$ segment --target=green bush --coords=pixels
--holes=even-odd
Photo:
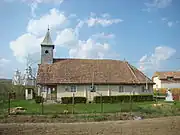
[[[63,97],[61,98],[62,104],[72,104],[73,98],[73,97]],[[80,103],[86,103],[87,99],[86,97],[74,97],[74,101],[75,104]]]
[[[119,96],[102,96],[102,102],[105,103],[114,103],[123,102],[127,102],[131,101],[136,102],[153,101],[153,95],[130,95],[132,96],[128,95],[121,95]],[[100,103],[101,101],[101,96],[95,96],[93,100],[94,103]]]
[[[43,98],[42,96],[36,96],[35,98],[35,102],[38,104],[42,103],[44,99]]]

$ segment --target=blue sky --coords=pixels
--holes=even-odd
[[[150,77],[154,71],[180,70],[180,43],[180,8],[179,10],[180,0],[97,0],[19,0],[0,0],[0,31],[1,42],[0,47],[0,78],[11,78],[15,70],[18,68],[23,72],[26,62],[25,58],[28,54],[33,60],[31,61],[38,61],[40,54],[40,45],[47,30],[48,24],[50,27],[51,33],[53,41],[56,46],[55,57],[95,58],[103,59],[102,58],[125,60],[125,59],[148,75]]]

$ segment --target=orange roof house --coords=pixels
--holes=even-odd
[[[154,80],[155,85],[152,87],[157,88],[180,88],[180,71],[166,71],[162,72],[155,72],[152,78],[153,82]]]

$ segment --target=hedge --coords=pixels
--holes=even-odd
[[[74,104],[81,103],[86,103],[87,102],[87,98],[85,97],[74,97]],[[63,97],[61,98],[62,104],[72,104],[73,100],[73,97]]]
[[[36,96],[35,98],[35,102],[38,104],[42,103],[44,100],[45,99],[41,96]]]
[[[102,96],[102,99],[103,103],[112,103],[125,102],[129,102],[131,100],[135,102],[140,102],[149,101],[153,101],[153,95],[130,95],[132,96],[128,95],[122,95],[118,96]],[[95,96],[93,100],[94,103],[100,103],[101,101],[101,96]]]

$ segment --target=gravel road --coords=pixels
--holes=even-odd
[[[12,123],[6,123],[0,124],[0,135],[122,135],[174,135],[180,135],[180,117],[178,116],[179,117],[174,117],[158,118],[142,120],[130,121],[117,121],[99,122],[77,123],[66,123],[68,124],[62,123],[26,123],[22,124]]]

